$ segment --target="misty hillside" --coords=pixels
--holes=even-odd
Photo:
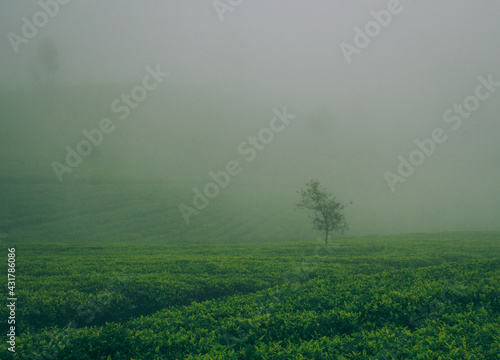
[[[221,172],[230,161],[236,160],[242,169],[198,217],[215,217],[217,207],[281,230],[293,234],[307,234],[307,215],[293,212],[297,190],[308,180],[317,179],[342,202],[354,202],[347,211],[352,235],[453,231],[498,230],[500,167],[498,161],[499,70],[494,38],[498,38],[495,3],[471,4],[465,0],[448,5],[400,3],[392,16],[383,0],[370,4],[340,3],[323,0],[313,7],[301,2],[255,1],[220,13],[219,2],[197,3],[150,0],[141,5],[104,3],[58,5],[56,15],[30,39],[20,40],[34,16],[41,11],[38,3],[8,4],[0,15],[0,28],[6,35],[0,43],[0,173],[1,192],[13,197],[20,193],[6,185],[47,184],[47,188],[35,191],[22,187],[41,207],[47,197],[59,200],[73,194],[68,185],[90,185],[87,195],[105,184],[155,184],[158,188],[142,186],[157,199],[172,199],[163,204],[171,226],[190,232],[177,205],[193,203],[193,188],[203,188],[210,180],[209,172]],[[68,146],[74,151],[87,132],[99,127],[104,118],[111,129],[71,173],[65,171],[60,182],[51,164],[65,164]],[[32,212],[24,202],[2,202],[0,206],[10,217],[0,231],[13,231],[11,214]],[[280,131],[268,133],[275,112],[285,109],[294,119]],[[56,201],[64,214],[88,206],[78,200],[74,203]],[[249,138],[260,135],[270,140],[265,146],[249,144]],[[123,191],[128,196],[144,196],[128,189]],[[433,134],[441,140],[429,144]],[[117,195],[120,204],[127,196]],[[378,34],[366,35],[375,28]]]
[[[215,242],[268,241],[282,238],[299,239],[310,233],[310,226],[299,213],[294,213],[295,189],[283,187],[279,180],[269,180],[266,166],[257,166],[262,177],[250,185],[236,177],[207,208],[187,226],[177,206],[182,202],[192,205],[193,187],[201,187],[209,180],[207,172],[224,170],[225,162],[237,156],[237,144],[228,139],[238,136],[243,140],[246,132],[234,128],[242,125],[249,128],[233,109],[217,109],[209,95],[189,91],[190,97],[177,90],[175,99],[167,92],[164,111],[159,110],[154,114],[139,110],[127,120],[117,124],[117,129],[103,140],[74,172],[65,174],[61,184],[57,179],[51,166],[52,161],[64,163],[68,144],[74,148],[83,138],[81,130],[95,128],[100,119],[110,115],[109,104],[121,89],[127,89],[127,85],[115,85],[108,87],[96,86],[4,93],[2,106],[13,120],[2,124],[2,151],[0,189],[3,201],[0,206],[3,221],[2,228],[14,240],[117,242],[122,241]],[[235,119],[234,126],[217,126],[217,119]],[[8,140],[22,136],[23,143]],[[196,109],[189,105],[192,100],[197,104]],[[273,200],[267,197],[271,191],[274,195]],[[165,99],[150,99],[161,103]],[[31,107],[23,106],[27,101]],[[189,139],[189,143],[180,139]]]
[[[454,178],[435,178],[418,174],[406,184],[408,190],[394,194],[389,193],[382,174],[385,165],[395,162],[391,157],[369,151],[370,145],[349,140],[353,135],[325,105],[313,108],[296,104],[273,104],[258,95],[243,97],[237,94],[215,94],[169,80],[168,86],[153,93],[123,120],[110,110],[110,104],[122,94],[130,91],[134,84],[94,85],[3,92],[0,102],[7,121],[0,123],[0,191],[4,200],[0,205],[3,220],[2,230],[19,241],[43,237],[44,241],[120,241],[135,240],[215,242],[284,239],[299,239],[313,235],[306,214],[293,210],[297,199],[296,191],[309,177],[321,178],[340,200],[355,202],[348,211],[353,234],[388,233],[394,231],[449,230],[452,224],[461,223],[462,230],[474,230],[476,223],[488,224],[496,206],[480,196],[492,197],[486,191],[496,178],[484,178],[471,194],[462,194],[453,201],[465,204],[450,211],[453,200],[442,201],[444,185],[450,194],[465,181],[476,181],[456,174]],[[230,178],[230,184],[198,215],[192,215],[188,226],[178,207],[181,202],[192,207],[195,186],[201,189],[211,179],[207,173],[223,171],[230,160],[238,160],[243,172]],[[116,129],[110,134],[104,134],[102,140],[72,173],[65,172],[60,183],[51,164],[55,161],[64,165],[69,145],[74,151],[79,142],[86,139],[81,131],[97,128],[102,118],[110,118]],[[285,107],[296,118],[254,157],[239,153],[239,144],[269,125],[275,108],[281,110]],[[470,219],[470,206],[480,203],[485,215],[475,220]],[[435,187],[429,187],[429,181],[435,181]]]

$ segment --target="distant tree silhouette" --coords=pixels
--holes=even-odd
[[[59,54],[57,49],[52,39],[47,38],[40,43],[38,47],[38,56],[37,60],[38,64],[36,71],[36,81],[38,85],[51,86],[55,85],[56,81],[56,74],[59,69]]]

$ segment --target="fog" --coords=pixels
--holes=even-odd
[[[67,1],[13,2],[0,0],[0,90],[0,173],[3,214],[29,212],[30,200],[43,208],[45,202],[57,201],[61,209],[82,211],[87,206],[81,188],[68,185],[89,182],[95,187],[118,183],[161,184],[158,195],[169,207],[168,225],[213,234],[230,229],[233,209],[255,227],[269,223],[287,237],[316,237],[304,212],[293,211],[298,189],[311,179],[317,179],[342,202],[354,202],[346,210],[351,235],[457,231],[500,230],[500,172],[498,135],[500,127],[499,3],[488,1],[396,1],[348,2],[336,0],[283,1]],[[193,205],[194,192],[213,180],[209,173],[228,172],[229,162],[236,161],[239,169],[202,210]],[[75,167],[67,163],[68,146],[75,150],[87,131],[99,129],[103,137]],[[21,226],[10,220],[0,231],[21,234]],[[113,208],[96,190],[90,201]],[[36,184],[50,186],[50,199],[41,196]],[[33,194],[24,203],[16,201],[15,191]],[[268,141],[252,147],[248,136],[260,137]],[[187,219],[180,210],[181,203],[195,210]],[[55,67],[50,68],[50,49],[55,49]],[[72,232],[71,225],[58,225],[60,231]],[[126,207],[126,196],[117,195],[121,200]]]

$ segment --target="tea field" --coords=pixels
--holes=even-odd
[[[318,240],[271,243],[214,244],[102,243],[74,244],[9,242],[2,244],[16,248],[16,352],[12,355],[6,342],[0,345],[1,359],[353,359],[500,359],[500,254],[500,234],[491,232],[448,233],[334,238],[327,251]],[[1,307],[0,316],[7,320],[9,308]],[[1,333],[8,333],[8,322],[1,321]],[[0,270],[7,274],[7,261],[3,261]]]

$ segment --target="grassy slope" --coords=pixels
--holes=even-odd
[[[187,226],[177,206],[182,202],[192,206],[193,187],[202,187],[210,179],[206,173],[223,169],[227,161],[237,157],[237,143],[252,132],[240,130],[251,126],[241,123],[241,104],[233,104],[221,110],[206,94],[196,94],[171,86],[161,93],[154,93],[124,121],[118,120],[109,108],[110,103],[132,85],[126,84],[110,86],[89,86],[65,89],[34,90],[1,94],[0,99],[3,120],[0,125],[0,232],[7,233],[17,242],[113,242],[150,241],[193,243],[263,241],[278,239],[299,239],[311,232],[307,219],[292,210],[296,190],[285,187],[280,181],[272,181],[273,174],[267,167],[252,169],[252,186],[242,185],[239,177],[231,179],[231,184],[198,215],[194,215]],[[94,128],[102,117],[111,117],[117,128],[70,174],[65,174],[63,183],[58,182],[51,167],[53,161],[64,163],[67,144],[74,148],[83,138],[81,130]],[[235,119],[229,123],[217,119]]]
[[[350,346],[357,351],[367,337],[383,338],[390,343],[386,331],[410,331],[416,342],[423,340],[430,327],[425,327],[417,333],[410,325],[410,317],[421,308],[426,308],[448,283],[467,286],[465,298],[450,305],[454,312],[463,314],[465,320],[474,315],[479,323],[486,326],[498,315],[498,294],[494,284],[498,279],[499,233],[447,233],[432,235],[419,234],[402,236],[350,238],[339,239],[328,255],[313,242],[261,244],[208,245],[109,244],[92,245],[50,244],[44,245],[18,244],[19,295],[24,304],[17,312],[24,326],[31,326],[31,336],[21,331],[19,355],[29,349],[40,352],[46,350],[41,341],[56,334],[68,348],[57,350],[59,358],[71,358],[93,344],[93,358],[120,358],[115,351],[120,351],[124,358],[152,358],[174,352],[181,358],[193,352],[200,340],[205,343],[200,353],[217,353],[244,352],[246,347],[271,354],[286,351],[301,353],[300,347],[318,347],[317,341],[342,349]],[[245,342],[244,347],[235,339],[241,336],[239,328],[251,316],[259,324]],[[71,321],[88,328],[63,336],[61,330],[43,330],[42,326],[58,325],[62,327]],[[257,303],[275,312],[273,320],[263,318],[264,310],[254,310]],[[205,323],[203,318],[221,317],[220,310],[224,313],[224,322]],[[325,299],[330,299],[329,311],[318,307]],[[280,333],[290,326],[290,332],[300,331],[298,337]],[[102,344],[116,342],[120,350],[111,350]],[[145,357],[136,356],[137,347],[151,354]],[[331,326],[326,324],[342,325],[344,330],[338,334]],[[384,308],[387,301],[391,308],[383,314],[375,308]],[[274,329],[281,320],[288,324],[281,330]],[[231,346],[227,346],[223,336],[229,333]],[[352,302],[352,295],[363,294],[359,301]],[[159,311],[156,315],[142,319],[137,317]],[[459,320],[450,317],[446,326]],[[477,313],[484,306],[486,314]],[[380,343],[373,347],[382,350]],[[280,300],[272,300],[280,293]],[[285,338],[291,341],[278,343]]]

